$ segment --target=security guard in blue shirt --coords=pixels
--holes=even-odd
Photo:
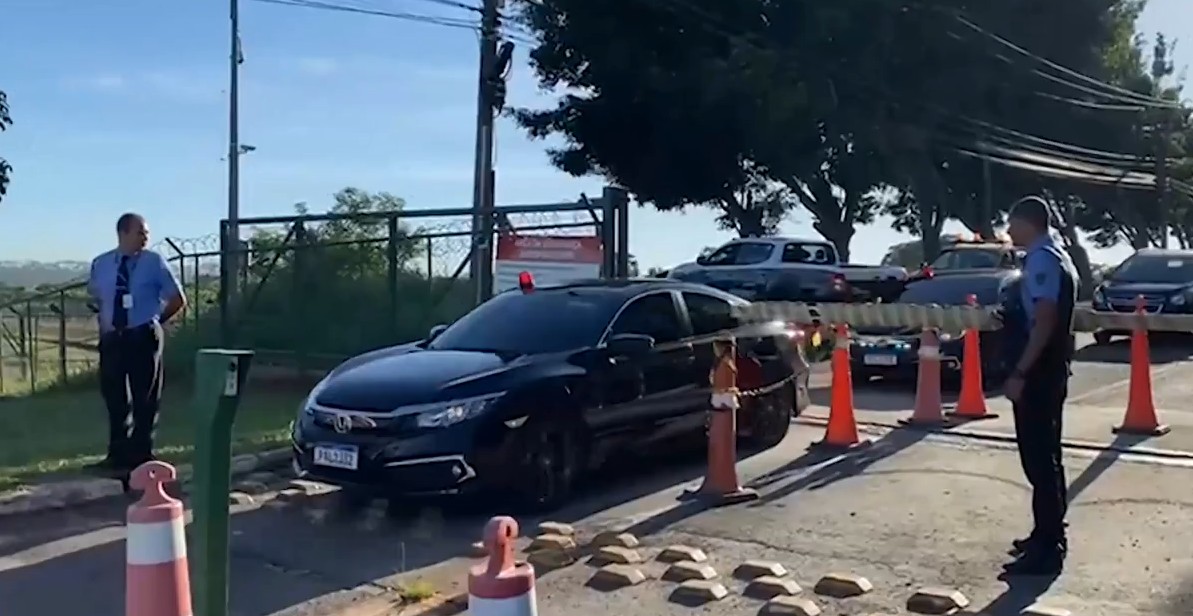
[[[1006,395],[1012,401],[1018,448],[1025,475],[1032,487],[1033,531],[1027,538],[1015,541],[1012,553],[1018,558],[1007,566],[1007,574],[1046,575],[1060,573],[1067,551],[1066,526],[1067,484],[1062,462],[1062,414],[1075,344],[1073,333],[1073,316],[1079,282],[1071,258],[1049,235],[1049,208],[1043,199],[1034,196],[1021,199],[1011,207],[1008,232],[1013,241],[1027,250],[1017,305],[1005,318],[1012,370],[1005,384]]]

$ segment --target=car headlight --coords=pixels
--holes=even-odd
[[[473,398],[453,401],[446,403],[434,405],[434,407],[419,413],[416,421],[419,428],[444,428],[474,418],[482,413],[504,393],[500,393]]]
[[[1169,303],[1175,306],[1182,306],[1186,304],[1188,300],[1187,291],[1183,291],[1173,295],[1169,299]]]

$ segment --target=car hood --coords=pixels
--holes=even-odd
[[[1187,283],[1136,283],[1124,281],[1108,281],[1103,288],[1103,293],[1117,297],[1128,296],[1133,297],[1137,295],[1165,295],[1170,294],[1192,286]]]
[[[344,409],[379,412],[388,412],[400,407],[467,398],[507,390],[518,371],[527,366],[529,359],[517,358],[509,361],[497,354],[471,351],[430,350],[410,345],[371,353],[350,360],[330,374],[317,390],[314,401],[321,406]]]

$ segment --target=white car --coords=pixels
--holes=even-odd
[[[898,296],[910,276],[904,268],[895,266],[868,266],[842,263],[834,246],[827,241],[780,237],[735,239],[693,262],[678,266],[670,272],[669,277],[710,285],[749,299],[760,299],[768,293],[775,299],[823,302]]]

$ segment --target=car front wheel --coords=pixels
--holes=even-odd
[[[743,401],[749,406],[747,417],[748,424],[745,431],[745,444],[751,448],[766,449],[776,446],[785,438],[789,430],[793,414],[797,408],[796,399],[799,380],[797,379],[770,393]]]
[[[566,423],[542,420],[544,421],[527,423],[520,445],[519,457],[513,475],[513,488],[519,497],[521,508],[528,512],[541,513],[550,512],[565,504],[570,497],[580,468],[579,459],[580,438],[577,429]]]

